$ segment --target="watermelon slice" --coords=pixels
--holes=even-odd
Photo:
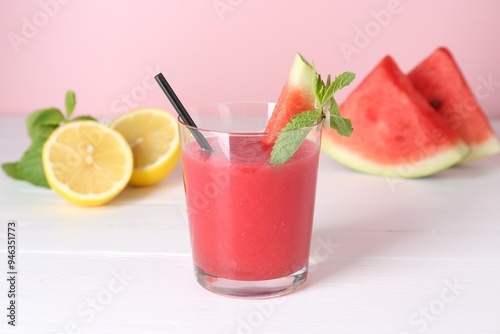
[[[463,161],[468,161],[491,155],[500,152],[500,144],[494,132],[464,78],[458,66],[450,52],[445,48],[439,48],[407,75],[414,85],[425,97],[450,126],[465,142],[471,148],[471,152]]]
[[[352,120],[354,131],[351,137],[342,137],[333,131],[322,131],[322,149],[341,163],[355,170],[370,174],[411,178],[428,176],[460,162],[469,152],[468,147],[443,119],[435,111],[401,71],[391,57],[387,55],[351,94],[340,108],[343,116]]]
[[[293,117],[297,114],[307,110],[311,110],[315,108],[315,99],[312,86],[314,77],[312,66],[298,53],[295,57],[286,82],[279,97],[276,105],[266,127],[265,132],[280,132]],[[278,135],[272,134],[263,137],[262,142],[267,145],[272,145],[275,141]]]

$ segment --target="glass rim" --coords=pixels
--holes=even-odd
[[[291,132],[298,131],[306,129],[311,129],[319,125],[324,119],[321,119],[313,125],[309,126],[305,126],[297,129],[285,131],[261,132],[263,131],[231,131],[217,130],[200,127],[191,126],[187,124],[178,115],[177,119],[178,123],[184,127],[190,130],[196,130],[202,132],[207,132],[217,134],[221,134],[237,136],[255,136],[274,135],[278,135],[285,132]],[[276,102],[256,101],[234,101],[232,102],[218,102],[192,107],[190,108],[200,108],[228,104],[276,104]]]

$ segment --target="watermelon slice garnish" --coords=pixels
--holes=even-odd
[[[404,177],[411,178],[428,176],[458,163],[469,153],[468,147],[433,108],[401,71],[391,57],[386,56],[349,96],[340,108],[344,116],[351,119],[356,131],[348,138],[340,136],[334,131],[322,131],[322,147],[324,151],[341,163],[355,170],[366,173],[391,177]]]
[[[297,53],[292,64],[287,80],[284,86],[271,116],[265,130],[266,133],[273,133],[263,137],[262,142],[267,145],[271,145],[275,142],[278,135],[277,133],[281,131],[294,116],[304,111],[315,109],[315,98],[313,90],[313,86],[314,72],[312,67],[301,55]]]
[[[352,121],[342,116],[334,96],[336,92],[349,85],[355,78],[355,74],[351,72],[344,72],[332,79],[329,74],[325,82],[313,66],[306,61],[301,55],[297,54],[293,63],[287,80],[266,127],[265,134],[261,140],[264,146],[272,146],[269,163],[273,165],[285,163],[296,151],[300,146],[313,126],[321,124],[327,131],[331,128],[341,135],[348,137],[353,133]]]
[[[442,47],[438,49],[411,71],[408,76],[415,87],[424,95],[427,100],[449,125],[464,141],[470,147],[471,152],[463,161],[469,161],[488,156],[500,152],[500,144],[492,128],[472,92],[452,55],[447,49]]]

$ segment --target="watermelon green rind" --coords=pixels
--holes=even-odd
[[[311,65],[298,53],[297,53],[291,66],[287,80],[284,86],[271,116],[267,124],[265,131],[267,133],[274,133],[262,137],[262,142],[267,145],[272,145],[275,141],[278,135],[276,133],[280,132],[296,114],[309,110],[314,109],[315,103],[315,98],[313,90],[313,86],[314,72]]]
[[[467,145],[471,148],[471,153],[466,156],[463,160],[462,163],[480,159],[480,158],[484,158],[492,155],[500,153],[500,143],[496,136],[493,133],[489,138],[485,140],[480,144],[470,143]]]
[[[297,53],[292,64],[287,81],[287,85],[290,87],[299,87],[308,92],[312,95],[313,72],[311,64],[299,53]]]
[[[470,161],[489,156],[500,152],[500,143],[479,104],[466,81],[457,63],[449,50],[444,47],[440,47],[408,73],[408,77],[416,87],[429,102],[434,103],[438,102],[436,110],[451,127],[471,149],[470,153],[463,161]]]
[[[446,169],[460,162],[468,155],[470,150],[466,144],[460,141],[454,146],[447,148],[432,156],[422,160],[418,160],[414,161],[410,158],[401,158],[400,164],[382,164],[365,158],[349,149],[339,146],[323,131],[322,140],[322,150],[331,157],[340,163],[354,170],[364,173],[395,178],[417,178],[429,176]]]

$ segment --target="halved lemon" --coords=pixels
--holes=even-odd
[[[176,166],[180,158],[180,147],[178,131],[176,119],[172,114],[164,110],[153,108],[141,108],[126,113],[118,117],[110,123],[110,127],[122,134],[131,147],[134,159],[134,168],[130,182],[131,185],[140,186],[146,186],[155,184],[159,182],[169,175]]]
[[[123,136],[114,130],[103,124],[93,121],[75,121],[63,125],[54,130],[45,143],[42,152],[42,158],[45,175],[49,184],[58,194],[72,203],[84,206],[92,206],[104,204],[114,198],[122,191],[127,184],[132,174],[133,166],[133,158],[131,150]]]

